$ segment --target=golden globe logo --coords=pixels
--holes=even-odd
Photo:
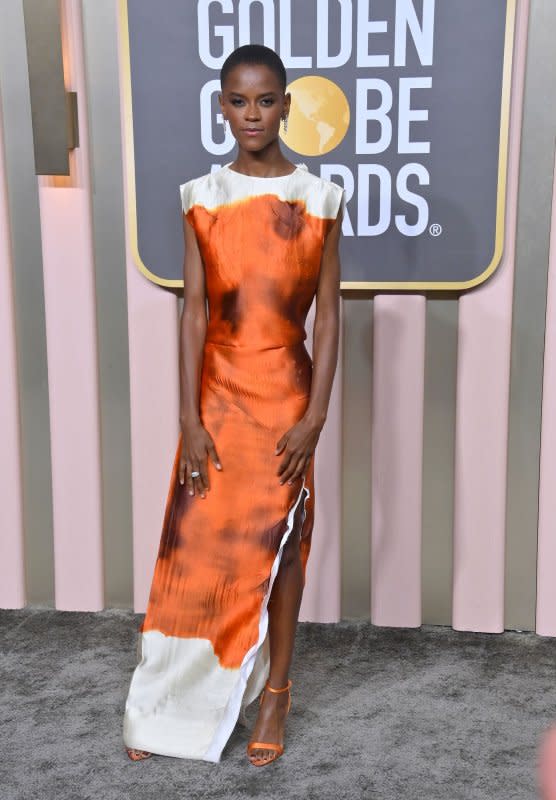
[[[347,133],[350,121],[350,110],[348,101],[343,91],[332,81],[326,78],[312,75],[302,77],[292,82],[286,89],[292,94],[287,133],[280,129],[280,135],[285,144],[296,153],[306,156],[317,156],[326,154],[338,146]]]

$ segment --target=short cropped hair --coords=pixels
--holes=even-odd
[[[279,80],[281,87],[285,92],[287,80],[285,67],[279,55],[273,50],[265,45],[257,44],[247,44],[239,47],[232,51],[225,60],[221,68],[220,75],[220,80],[222,89],[230,71],[237,66],[241,64],[246,64],[265,65],[275,73]]]

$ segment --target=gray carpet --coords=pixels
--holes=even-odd
[[[142,617],[127,611],[111,610],[94,614],[32,609],[0,611],[1,724],[0,797],[4,800],[175,800],[263,798],[286,800],[338,800],[356,798],[388,800],[533,800],[536,796],[536,758],[540,734],[556,719],[555,667],[556,639],[510,631],[500,635],[455,632],[449,627],[425,626],[418,630],[374,627],[367,621],[333,624],[299,623],[292,673],[292,706],[286,729],[286,754],[275,763],[258,769],[247,762],[245,751],[249,731],[238,724],[218,764],[157,756],[135,764],[126,757],[121,736],[123,707],[136,656],[137,628]],[[251,723],[256,713],[256,702],[247,711]]]

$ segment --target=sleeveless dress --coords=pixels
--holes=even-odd
[[[303,477],[280,486],[277,470],[285,454],[274,455],[277,442],[305,413],[311,389],[312,360],[305,346],[305,321],[317,287],[324,240],[345,199],[342,187],[310,173],[302,163],[289,175],[265,178],[242,175],[227,165],[180,185],[183,212],[194,227],[203,262],[209,315],[204,347],[199,401],[200,421],[213,437],[222,471],[208,457],[209,492],[192,495],[177,480],[183,434],[178,439],[148,604],[138,635],[137,659],[125,706],[123,733],[125,746],[163,755],[217,762],[238,720],[245,724],[244,708],[261,693],[269,673],[268,602],[286,541],[291,534],[299,539],[304,581],[314,519],[314,455]]]

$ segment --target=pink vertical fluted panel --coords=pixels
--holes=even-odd
[[[341,438],[342,404],[341,390],[342,384],[342,336],[343,306],[340,301],[340,333],[337,366],[326,420],[317,445],[315,457],[315,518],[310,557],[308,561],[306,581],[299,617],[302,621],[325,622],[335,622],[340,619],[341,533],[341,475],[342,459]],[[312,342],[316,304],[314,301],[307,319],[307,348],[312,354]]]
[[[93,265],[91,237],[89,195],[83,188],[44,188],[39,189],[42,241],[48,365],[52,466],[56,609],[93,611],[103,609],[103,576],[98,398]]]
[[[555,576],[556,554],[556,493],[553,489],[556,485],[556,416],[554,412],[556,405],[556,166],[555,164],[553,190],[551,235],[548,279],[543,385],[540,469],[537,580],[536,633],[547,636],[556,636],[556,583]]]
[[[459,311],[456,434],[455,449],[453,627],[457,630],[500,632],[504,631],[504,572],[509,384],[514,266],[521,118],[527,34],[528,2],[521,2],[517,10],[511,99],[504,250],[502,261],[490,280],[461,297]]]
[[[392,295],[378,295],[374,300],[372,430],[371,570],[371,620],[376,626],[417,627],[421,624],[421,533],[423,421],[426,309],[426,298],[421,295]]]
[[[128,251],[127,261],[131,423],[133,542],[134,594],[134,609],[141,614],[145,611],[161,534],[164,509],[179,432],[178,312],[177,301],[174,295],[151,283],[139,273]]]
[[[178,441],[179,421],[178,301],[173,293],[153,283],[139,271],[133,245],[135,208],[134,183],[129,172],[133,163],[133,143],[126,113],[129,59],[125,30],[118,25],[120,72],[121,122],[123,151],[126,236],[126,259],[130,379],[132,482],[134,610],[142,614],[146,608],[162,527],[164,508],[169,487],[172,465]],[[186,178],[176,172],[175,195],[178,221],[181,214],[179,186]]]
[[[65,78],[66,89],[76,91],[82,101],[79,105],[79,148],[72,154],[70,179],[39,178],[39,191],[44,281],[52,464],[56,609],[94,611],[104,608],[98,390],[95,296],[87,127],[81,29],[80,4],[75,0],[67,0],[62,4]],[[56,181],[67,184],[51,186]]]
[[[21,473],[21,459],[19,430],[18,385],[14,309],[14,293],[9,215],[5,165],[1,97],[0,100],[0,370],[2,389],[0,393],[0,439],[2,443],[0,450],[0,608],[21,608],[26,602],[24,562],[23,516]]]

